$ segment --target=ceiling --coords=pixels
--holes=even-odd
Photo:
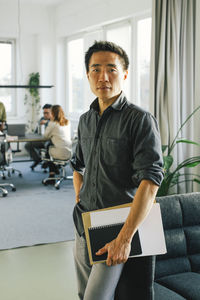
[[[21,3],[32,4],[39,4],[49,6],[54,5],[58,5],[62,3],[69,1],[67,0],[20,0]]]
[[[21,3],[25,3],[29,4],[30,3],[35,4],[50,5],[58,5],[58,4],[66,2],[66,0],[21,0]]]
[[[0,0],[0,4],[1,2],[3,3],[7,3],[7,5],[10,1],[10,3],[23,4],[40,4],[44,6],[44,5],[47,6],[54,6],[58,5],[62,3],[65,3],[71,0]]]

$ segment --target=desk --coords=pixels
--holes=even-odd
[[[28,134],[26,135],[21,137],[17,137],[7,136],[7,142],[12,143],[19,143],[17,144],[24,142],[35,142],[40,141],[44,142],[50,140],[45,138],[41,135],[37,134]]]
[[[26,135],[21,137],[17,137],[7,136],[6,140],[10,143],[17,143],[17,150],[13,151],[14,152],[20,152],[19,144],[21,143],[30,142],[45,142],[50,140],[45,138],[44,137],[44,136],[37,134],[31,133],[33,134],[26,134]],[[26,160],[16,160],[12,162],[22,162],[33,161],[30,159]]]

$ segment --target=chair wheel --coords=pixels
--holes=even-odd
[[[12,170],[12,174],[16,173],[15,172],[15,170]]]
[[[60,188],[60,186],[56,186],[56,189],[59,190]]]
[[[2,180],[3,178],[5,181],[6,177],[7,176],[2,176]]]
[[[19,177],[22,177],[22,175],[23,174],[19,173]]]
[[[12,191],[15,192],[16,190],[15,186],[14,188],[13,186]]]
[[[2,196],[5,197],[7,196],[7,193],[3,193]]]

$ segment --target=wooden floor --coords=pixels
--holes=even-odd
[[[75,274],[73,256],[73,241],[64,242],[21,248],[0,251],[0,299],[5,300],[78,300]]]

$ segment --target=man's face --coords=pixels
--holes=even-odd
[[[45,121],[46,120],[50,120],[51,116],[51,109],[43,109],[43,113]]]
[[[104,51],[93,53],[90,59],[89,64],[89,70],[87,74],[91,89],[94,94],[100,99],[105,102],[110,99],[116,97],[121,93],[123,86],[124,81],[127,77],[128,71],[124,71],[122,63],[118,54],[112,52]]]

